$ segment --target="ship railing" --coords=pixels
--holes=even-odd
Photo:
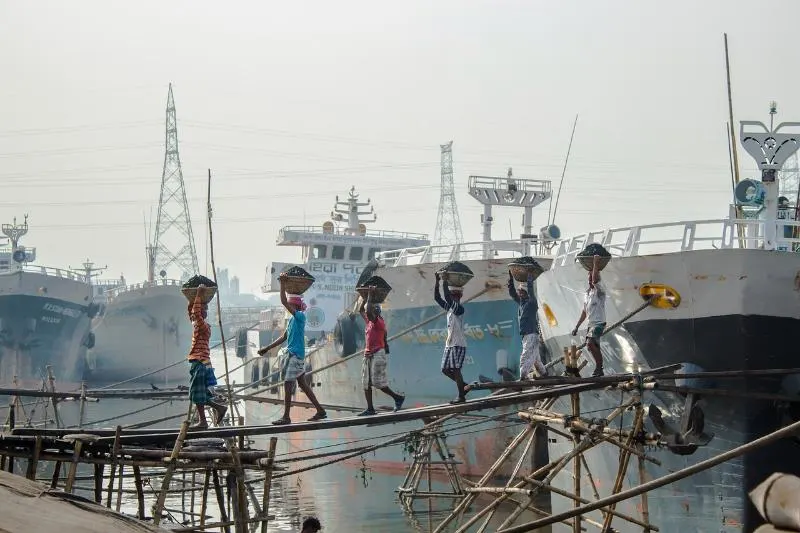
[[[86,276],[80,272],[68,269],[36,265],[23,265],[18,268],[12,266],[5,270],[1,270],[0,272],[16,272],[20,271],[43,275],[47,276],[73,280],[81,282],[88,283]]]
[[[528,239],[480,241],[443,245],[434,245],[385,251],[376,255],[376,259],[383,265],[390,267],[429,263],[519,257],[525,255],[544,257],[551,255],[551,251],[558,245],[559,241],[549,239],[536,238]]]
[[[278,240],[282,239],[285,233],[292,232],[297,232],[346,236],[360,236],[374,238],[393,239],[424,240],[428,240],[427,234],[386,230],[367,230],[362,234],[354,234],[346,228],[340,227],[335,227],[330,231],[323,231],[322,225],[316,226],[285,226],[280,229],[278,235]]]
[[[151,281],[143,282],[130,285],[118,286],[107,291],[105,294],[110,298],[114,297],[127,292],[148,288],[162,286],[176,286],[180,287],[183,283],[179,280],[169,279],[159,279]]]
[[[560,243],[551,266],[553,268],[574,263],[578,254],[589,244],[598,243],[608,250],[613,256],[622,257],[711,249],[763,249],[766,241],[765,230],[768,225],[773,225],[775,230],[775,249],[779,251],[800,252],[800,222],[792,220],[778,220],[740,219],[726,218],[676,222],[634,226],[596,231],[566,239]]]

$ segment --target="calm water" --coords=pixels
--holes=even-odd
[[[322,522],[325,531],[369,532],[380,531],[414,532],[431,531],[453,506],[452,500],[416,501],[413,513],[404,512],[395,492],[404,476],[372,472],[369,453],[360,458],[273,480],[271,490],[270,513],[276,517],[269,525],[269,531],[299,531],[304,516],[315,516]],[[177,428],[188,409],[187,401],[137,400],[119,400],[105,399],[98,402],[88,402],[84,408],[84,427],[111,427],[175,416],[175,418],[149,426],[155,428]],[[181,522],[181,511],[193,508],[190,495],[168,495],[165,507],[176,522]],[[294,449],[289,450],[287,442],[280,439],[278,446],[277,460],[327,451],[313,448],[314,444],[309,439],[309,448],[297,450],[298,439],[293,439]],[[143,468],[147,515],[152,514],[150,509],[162,479]],[[129,469],[123,479],[123,488],[132,492],[123,496],[120,507],[123,512],[136,514],[136,504],[132,474]],[[58,406],[62,424],[76,425],[80,415],[80,402],[64,402]],[[78,493],[88,498],[93,498],[92,469],[84,467],[79,471]],[[41,463],[38,478],[48,481],[52,473],[52,465]],[[250,442],[252,449],[268,450],[268,438],[257,438]],[[208,513],[216,521],[217,504],[212,490],[209,495]],[[27,413],[36,407],[32,420],[41,421],[44,414],[42,407],[28,404]],[[192,482],[192,474],[174,476],[173,487],[182,480],[189,487]],[[279,417],[282,407],[264,405],[267,416]],[[284,463],[287,470],[308,466],[309,461]],[[252,485],[257,498],[261,501],[263,483],[257,482]],[[218,376],[224,372],[220,354],[215,358]],[[200,512],[200,491],[195,493],[194,512]],[[231,381],[243,383],[244,370],[236,373]],[[203,475],[199,472],[193,481],[202,489]],[[239,365],[241,361],[230,356],[229,369]],[[54,427],[52,412],[48,412],[48,427]],[[434,490],[447,490],[444,485],[434,482]],[[16,472],[24,472],[25,462],[19,462]],[[392,427],[387,425],[386,434],[392,433]],[[126,388],[143,386],[127,384]],[[254,471],[250,477],[259,476]]]

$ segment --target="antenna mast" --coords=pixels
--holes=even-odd
[[[165,153],[154,246],[153,257],[150,261],[153,266],[152,270],[163,278],[167,276],[168,269],[173,267],[179,270],[179,276],[183,280],[199,272],[198,262],[179,155],[176,114],[171,83],[168,93],[166,113]]]
[[[434,240],[435,245],[455,244],[463,242],[463,236],[456,202],[453,175],[452,140],[446,144],[440,145],[441,151],[441,175],[440,198]]]
[[[338,195],[336,197],[336,202],[330,218],[338,222],[343,221],[347,216],[347,227],[346,232],[351,235],[358,235],[360,231],[360,225],[363,224],[373,223],[377,220],[377,216],[374,212],[374,208],[371,204],[371,199],[368,198],[366,202],[358,202],[359,194],[355,192],[355,187],[352,186],[346,201],[340,201]],[[371,220],[362,219],[360,215],[372,215],[373,219]],[[359,207],[365,207],[370,206],[369,211],[359,211]]]

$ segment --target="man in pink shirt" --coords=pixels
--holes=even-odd
[[[405,395],[400,395],[391,390],[388,385],[387,366],[387,354],[389,353],[387,339],[386,327],[383,319],[380,315],[380,306],[371,302],[374,288],[370,287],[366,301],[361,300],[359,311],[366,324],[365,334],[366,342],[361,376],[368,408],[357,416],[368,416],[376,414],[373,404],[372,387],[377,388],[394,399],[396,411],[401,409],[405,399]]]

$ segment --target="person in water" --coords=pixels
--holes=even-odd
[[[586,337],[586,344],[595,362],[595,369],[591,377],[599,377],[604,375],[602,353],[600,349],[599,340],[604,331],[606,324],[606,314],[605,310],[606,294],[600,283],[600,277],[598,264],[600,256],[594,255],[592,268],[589,274],[588,281],[589,285],[584,297],[584,303],[581,315],[575,327],[572,332],[572,336],[576,336],[578,329],[584,320],[588,318],[588,325]]]
[[[526,380],[532,369],[536,370],[537,377],[547,376],[547,371],[541,359],[540,352],[540,342],[538,316],[538,303],[533,288],[533,276],[529,273],[525,287],[516,288],[513,276],[509,271],[508,289],[510,297],[518,304],[518,312],[519,332],[522,338],[522,349],[520,357],[520,380]]]
[[[441,364],[441,372],[456,383],[458,392],[457,397],[449,403],[454,404],[465,403],[468,390],[463,380],[462,369],[466,354],[466,342],[463,317],[465,310],[461,303],[462,289],[455,287],[451,290],[446,279],[442,280],[442,285],[444,300],[440,294],[439,284],[441,277],[438,271],[435,275],[434,299],[441,308],[447,311],[447,336]]]
[[[361,378],[367,405],[367,409],[357,416],[368,416],[376,414],[373,403],[372,387],[373,387],[392,397],[394,401],[396,412],[402,408],[405,396],[396,393],[389,388],[387,371],[388,361],[388,351],[387,332],[384,320],[381,315],[380,305],[371,303],[375,287],[370,287],[366,301],[362,297],[359,312],[366,323],[365,336],[366,344],[362,363]]]
[[[205,414],[205,405],[211,406],[215,413],[215,421],[218,425],[225,415],[226,407],[219,403],[215,402],[209,389],[209,384],[213,379],[213,372],[211,368],[210,348],[209,344],[211,333],[210,326],[207,321],[207,305],[204,301],[206,286],[201,284],[197,287],[195,299],[188,304],[188,313],[193,329],[191,348],[187,357],[190,365],[190,376],[189,399],[196,406],[199,422],[192,427],[199,429],[207,429],[208,425]]]
[[[317,399],[312,389],[305,379],[305,332],[306,316],[304,312],[306,307],[300,296],[287,297],[283,277],[279,277],[281,304],[287,309],[292,316],[282,336],[272,343],[258,351],[259,355],[263,355],[273,348],[287,342],[288,355],[284,368],[284,416],[272,423],[276,425],[291,424],[290,413],[292,392],[296,383],[316,409],[317,413],[308,420],[317,421],[327,418],[327,414]]]

